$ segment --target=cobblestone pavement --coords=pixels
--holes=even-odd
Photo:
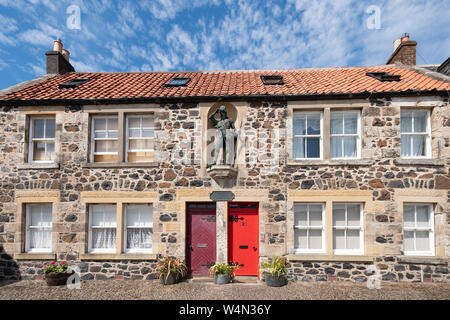
[[[178,300],[265,300],[269,299],[294,300],[305,300],[366,299],[399,300],[415,299],[424,300],[439,299],[450,300],[450,284],[443,283],[439,284],[383,283],[381,289],[370,290],[363,284],[337,282],[331,283],[306,283],[296,282],[280,288],[271,288],[261,284],[239,284],[217,285],[210,283],[181,283],[171,286],[163,286],[157,280],[151,281],[91,281],[83,282],[80,290],[70,290],[65,287],[48,287],[44,281],[23,281],[11,284],[0,284],[0,300],[49,300],[62,299],[89,300],[93,299],[98,300]]]

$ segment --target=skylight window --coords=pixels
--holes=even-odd
[[[390,81],[399,81],[401,80],[401,76],[399,75],[392,75],[386,72],[369,72],[365,74],[378,80],[383,82]]]
[[[174,78],[170,80],[169,83],[166,84],[167,87],[180,87],[188,85],[186,84],[192,79],[188,78]]]
[[[260,77],[264,85],[282,85],[284,84],[283,79],[284,78],[280,75],[265,75]]]
[[[80,79],[74,79],[67,82],[63,83],[58,86],[59,89],[72,89],[77,87],[90,81],[90,79],[84,79],[78,78]]]

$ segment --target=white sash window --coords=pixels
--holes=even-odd
[[[37,117],[30,119],[29,153],[29,162],[42,163],[46,163],[55,161],[55,118]]]
[[[430,204],[409,204],[404,205],[403,214],[403,224],[404,246],[404,255],[430,256],[434,256],[435,252],[434,247],[434,219],[433,206]]]
[[[94,162],[118,162],[118,116],[94,116],[92,119],[91,148],[92,152],[92,156],[91,160]]]
[[[360,111],[336,111],[331,113],[330,138],[331,136],[331,159],[352,159],[360,158],[361,139],[360,136]]]
[[[293,123],[293,159],[322,159],[322,112],[294,112]]]
[[[31,253],[47,253],[52,252],[52,204],[28,204],[26,207],[26,252]]]
[[[295,253],[321,253],[325,252],[324,221],[324,204],[310,204],[296,203],[294,206],[294,249]]]
[[[125,217],[124,242],[125,251],[130,253],[139,252],[152,253],[153,221],[153,214],[152,205],[145,205],[127,205],[125,208]]]
[[[364,248],[363,223],[363,219],[362,204],[342,203],[333,204],[333,248],[335,254],[363,254]]]
[[[427,158],[431,157],[431,144],[430,115],[430,111],[408,110],[401,110],[401,143],[402,157],[407,158]]]
[[[89,251],[92,253],[116,253],[116,205],[90,205],[89,224]]]
[[[154,120],[153,115],[129,115],[126,122],[127,126],[126,135],[126,150],[127,162],[146,162],[153,161],[154,143]]]

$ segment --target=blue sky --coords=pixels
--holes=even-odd
[[[344,66],[383,65],[392,52],[393,40],[407,31],[418,44],[417,64],[441,64],[450,54],[450,0],[386,0],[382,1],[334,0],[315,1],[311,0],[148,0],[121,1],[103,0],[0,0],[0,89],[37,77],[45,73],[45,52],[52,49],[54,39],[61,37],[65,49],[71,51],[71,61],[77,71],[116,71],[220,70],[255,69],[276,69]],[[71,15],[66,9],[74,5],[81,9],[80,30],[69,28],[67,22]],[[367,9],[373,4],[379,8],[380,25],[373,24],[375,12]]]

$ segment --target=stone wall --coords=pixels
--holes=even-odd
[[[0,107],[0,244],[4,249],[0,263],[0,278],[17,278],[17,269],[25,277],[40,277],[39,267],[45,261],[14,260],[13,256],[23,251],[22,236],[17,221],[17,213],[22,211],[16,197],[19,191],[59,191],[60,201],[53,206],[53,247],[57,258],[79,265],[83,271],[84,279],[99,278],[154,278],[155,260],[128,261],[83,261],[79,256],[87,251],[87,205],[81,201],[81,192],[101,191],[132,192],[154,191],[159,195],[154,205],[154,246],[158,254],[184,257],[184,213],[178,194],[180,190],[217,190],[221,187],[208,176],[201,160],[201,115],[198,104],[179,104],[158,105],[150,108],[155,115],[155,165],[139,168],[126,167],[98,168],[83,164],[88,162],[89,113],[87,107]],[[450,111],[446,99],[421,97],[417,99],[390,99],[348,102],[349,107],[362,109],[362,157],[365,163],[316,163],[306,164],[292,163],[289,158],[287,132],[292,129],[288,111],[295,103],[262,101],[247,103],[242,129],[251,131],[260,137],[255,148],[265,152],[259,155],[247,148],[244,152],[246,163],[240,163],[235,188],[241,190],[267,190],[268,198],[259,201],[261,210],[261,229],[265,234],[261,247],[262,258],[289,254],[291,228],[287,226],[288,217],[293,215],[292,202],[288,196],[289,190],[335,190],[337,195],[342,190],[369,190],[378,210],[366,213],[366,239],[374,249],[375,265],[387,265],[386,269],[381,268],[385,280],[415,281],[429,278],[435,281],[449,281],[447,266],[409,265],[397,263],[396,257],[402,255],[402,219],[397,198],[402,190],[448,192],[447,198],[438,204],[436,210],[436,243],[440,257],[447,261],[450,254],[449,238],[450,186]],[[400,107],[417,106],[432,107],[432,146],[435,162],[397,163],[400,153]],[[56,146],[59,168],[37,168],[25,164],[27,115],[41,113],[56,114],[57,142]],[[309,263],[300,261],[291,263],[290,275],[291,279],[310,280],[336,279],[362,281],[367,263],[348,265],[341,261]],[[249,134],[246,138],[246,145],[256,143]],[[329,107],[338,102],[323,102]],[[271,155],[277,156],[275,165]],[[124,109],[132,111],[134,106]],[[423,271],[411,270],[416,267]],[[384,261],[393,257],[394,261]]]

